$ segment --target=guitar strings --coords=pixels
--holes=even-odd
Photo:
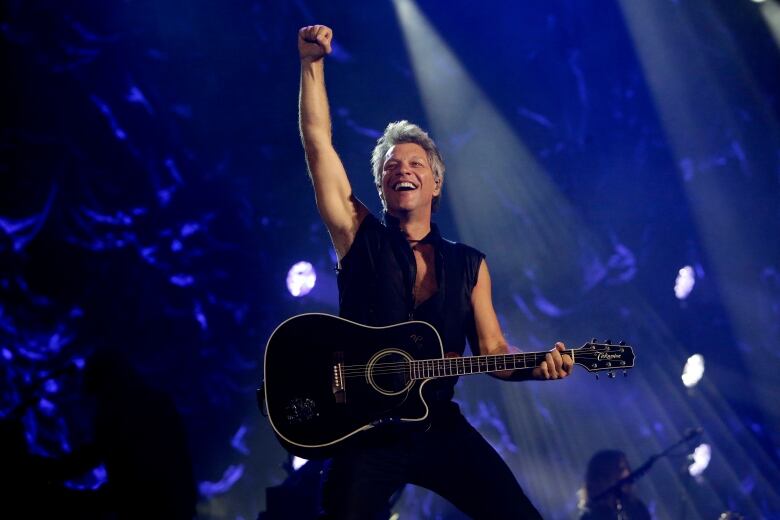
[[[421,360],[405,360],[394,362],[386,362],[376,363],[372,366],[379,367],[405,365],[412,363],[461,364],[463,365],[486,364],[495,363],[498,361],[490,361],[502,358],[512,358],[516,356],[522,356],[524,362],[527,357],[531,357],[535,360],[537,356],[543,356],[548,353],[511,354],[505,354],[486,356],[472,356],[449,358],[436,358]],[[357,364],[355,365],[344,365],[344,370],[349,370],[355,368],[362,369],[370,365]],[[562,354],[567,354],[571,351],[563,351]],[[579,355],[576,359],[580,359],[583,355]]]
[[[487,356],[460,357],[454,358],[437,358],[422,360],[405,360],[394,362],[389,362],[375,363],[373,367],[388,367],[406,365],[411,363],[426,364],[426,363],[439,365],[443,364],[447,366],[453,364],[465,366],[486,365],[498,363],[500,358],[504,358],[505,363],[507,358],[513,358],[519,354],[501,354],[503,355]],[[363,370],[370,365],[356,364],[358,365],[344,365],[344,370],[347,372],[354,369]],[[548,353],[535,353],[521,354],[524,364],[527,357],[532,357],[535,362],[537,356],[543,356]],[[580,354],[576,359],[580,359],[584,356]],[[562,351],[564,355],[571,351]]]
[[[448,370],[483,368],[493,366],[498,366],[498,364],[510,365],[511,363],[507,361],[477,362],[459,363],[455,361],[442,363],[442,360],[423,361],[425,360],[416,360],[412,361],[404,361],[388,363],[377,363],[373,365],[374,369],[373,372],[379,373],[401,371],[409,370],[413,363],[417,364],[415,369],[427,371],[450,369]],[[344,374],[364,373],[369,369],[369,365],[345,365],[343,372]],[[500,371],[505,368],[499,368]]]
[[[375,363],[371,372],[375,374],[394,374],[411,372],[413,363],[417,364],[413,371],[421,374],[438,373],[450,371],[455,371],[455,373],[443,375],[464,375],[474,373],[473,368],[489,368],[492,364],[495,371],[517,369],[513,367],[506,367],[510,364],[506,358],[503,362],[504,366],[500,368],[498,358],[502,358],[517,356],[517,353],[485,357],[465,357],[449,359],[445,358],[425,360],[406,360],[394,362]],[[369,365],[345,365],[343,371],[344,377],[356,377],[365,375],[369,370]],[[575,357],[578,361],[583,360],[598,361],[597,352],[581,352]],[[529,353],[522,354],[525,365],[527,356],[533,356],[533,361],[536,362],[536,356],[542,356],[548,353]],[[479,361],[471,361],[471,359],[479,359]],[[568,353],[571,351],[564,351],[561,353]]]

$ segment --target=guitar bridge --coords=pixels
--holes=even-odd
[[[332,390],[336,403],[342,404],[346,403],[346,384],[344,372],[343,352],[334,352],[333,357],[333,363],[331,373],[331,382]]]

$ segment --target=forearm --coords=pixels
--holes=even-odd
[[[299,98],[299,128],[303,145],[307,156],[323,148],[332,146],[331,121],[324,76],[324,59],[314,60],[302,59],[301,64],[301,72]]]
[[[520,352],[508,344],[502,333],[497,317],[492,305],[491,285],[490,276],[484,260],[480,266],[477,282],[472,291],[472,301],[476,330],[478,337],[480,354],[507,354]],[[493,375],[504,380],[521,381],[532,379],[555,379],[566,377],[573,367],[573,360],[567,355],[560,355],[565,349],[564,343],[558,342],[539,365],[533,368],[499,371]]]

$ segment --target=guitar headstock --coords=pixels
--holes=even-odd
[[[634,366],[635,355],[632,347],[627,345],[622,341],[614,344],[611,340],[607,340],[600,342],[595,338],[590,341],[585,343],[582,347],[572,350],[575,364],[582,366],[590,372],[606,371],[610,371],[609,377],[614,377],[614,370],[626,370]]]

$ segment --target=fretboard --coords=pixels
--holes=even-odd
[[[420,360],[412,360],[410,364],[411,378],[415,380],[494,372],[521,369],[531,369],[539,365],[548,352],[533,352],[527,353],[457,357]],[[573,350],[563,350],[560,354],[568,354],[573,357]]]

